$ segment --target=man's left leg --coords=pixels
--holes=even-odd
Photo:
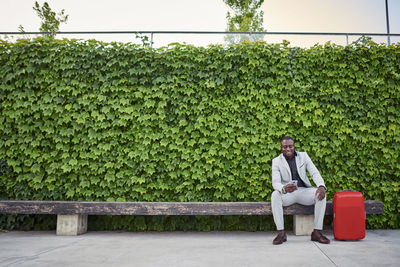
[[[323,229],[323,223],[326,207],[326,197],[320,201],[315,194],[317,189],[315,188],[299,188],[297,203],[304,205],[310,205],[314,204],[314,229],[311,235],[311,241],[317,241],[324,244],[329,244],[330,240],[326,237],[319,231]]]

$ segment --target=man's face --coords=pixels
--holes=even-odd
[[[294,157],[295,148],[293,140],[283,140],[281,143],[281,148],[282,152],[285,157],[290,159]]]

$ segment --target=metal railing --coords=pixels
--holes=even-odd
[[[346,38],[346,45],[350,44],[349,43],[349,37],[359,37],[363,36],[374,37],[386,37],[390,46],[390,37],[394,37],[399,39],[399,40],[394,42],[400,42],[400,33],[399,34],[395,33],[388,34],[386,33],[365,33],[359,32],[355,33],[329,32],[235,32],[213,31],[61,31],[57,32],[57,36],[64,35],[111,35],[150,35],[150,44],[153,46],[156,34],[157,35],[206,35],[237,36],[241,36],[245,35],[250,37],[256,35],[265,37],[268,36],[314,36],[327,36],[334,37],[338,36]],[[51,34],[51,32],[0,32],[0,35],[6,36],[23,35],[21,36],[38,35],[42,35]]]

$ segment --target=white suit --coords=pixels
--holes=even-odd
[[[306,152],[296,152],[295,158],[297,171],[301,179],[307,187],[301,187],[293,192],[284,194],[281,189],[292,180],[292,176],[289,165],[283,154],[281,154],[272,160],[272,185],[275,190],[272,194],[271,201],[273,215],[277,230],[284,230],[283,211],[283,206],[288,206],[297,203],[305,205],[311,205],[315,204],[314,213],[315,218],[314,223],[314,229],[322,230],[323,226],[323,222],[326,206],[326,196],[323,200],[319,201],[315,194],[317,188],[313,187],[312,186],[310,181],[306,175],[306,170],[308,171],[317,187],[321,186],[325,186],[324,181],[319,172]]]

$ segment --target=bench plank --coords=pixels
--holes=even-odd
[[[0,201],[0,212],[19,214],[76,214],[99,215],[249,215],[272,214],[269,202],[85,202],[63,201]]]
[[[98,215],[272,215],[271,202],[91,202],[69,201],[37,201],[15,200],[0,200],[0,213],[17,214],[60,214],[71,215],[75,214]],[[314,206],[304,206],[299,204],[295,204],[284,208],[284,215],[310,215],[314,213]],[[383,203],[375,200],[365,200],[365,209],[367,214],[383,214]],[[327,215],[333,215],[333,206],[332,201],[327,201],[326,212]]]

